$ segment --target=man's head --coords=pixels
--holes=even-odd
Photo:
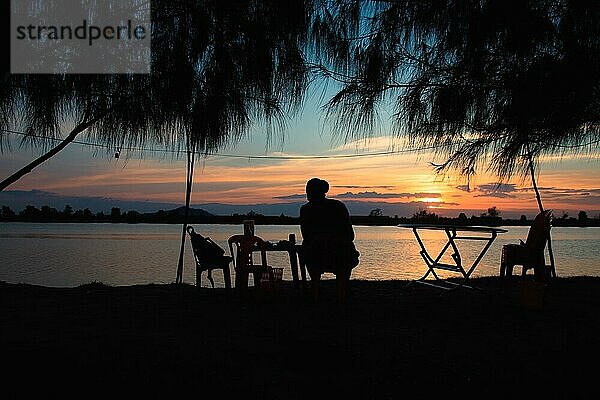
[[[317,178],[312,178],[307,182],[306,187],[306,192],[308,201],[313,201],[325,198],[325,194],[329,191],[329,185],[327,181]]]

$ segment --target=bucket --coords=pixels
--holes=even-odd
[[[282,280],[283,272],[284,268],[276,267],[271,268],[273,275],[273,281],[271,281],[269,272],[263,272],[261,278],[261,287],[265,290],[277,290],[279,287]]]

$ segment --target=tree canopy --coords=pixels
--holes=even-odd
[[[396,0],[390,1],[352,0],[231,1],[197,0],[171,1],[153,0],[152,5],[152,44],[151,75],[3,75],[0,87],[0,145],[6,144],[7,130],[25,131],[24,143],[49,148],[49,138],[64,138],[63,128],[71,124],[76,135],[85,130],[92,140],[114,149],[151,143],[179,149],[191,147],[201,152],[212,151],[243,136],[253,123],[266,122],[268,127],[282,128],[288,116],[301,109],[303,97],[310,81],[318,75],[341,85],[326,107],[340,135],[348,139],[371,135],[381,110],[392,110],[397,135],[408,138],[408,146],[434,147],[444,159],[439,170],[455,169],[468,175],[484,164],[502,178],[526,170],[528,161],[543,155],[597,149],[600,136],[600,8],[582,0]]]
[[[50,146],[49,138],[60,138],[74,126],[83,123],[90,138],[113,149],[150,143],[185,149],[188,143],[201,152],[218,149],[223,143],[241,137],[252,123],[265,120],[268,126],[277,128],[284,124],[287,113],[299,110],[308,78],[303,56],[313,2],[294,0],[283,3],[276,1],[230,1],[188,0],[178,1],[152,0],[152,45],[150,74],[78,75],[74,74],[36,75],[3,74],[0,84],[0,142],[6,145],[7,129],[25,131],[24,143],[42,147]]]
[[[316,68],[322,75],[340,82],[341,90],[328,102],[328,112],[342,135],[362,138],[371,134],[380,110],[393,110],[396,134],[408,138],[408,145],[434,147],[445,160],[438,167],[439,171],[456,170],[467,175],[474,173],[478,167],[485,166],[501,178],[509,178],[514,172],[527,173],[530,163],[547,154],[563,154],[575,151],[597,150],[600,136],[600,7],[585,1],[563,0],[407,0],[403,1],[339,1],[334,16],[322,27],[321,46],[328,51],[320,52]]]

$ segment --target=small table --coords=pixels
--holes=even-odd
[[[301,245],[296,244],[296,238],[295,234],[291,233],[288,238],[288,240],[281,240],[277,242],[266,241],[266,251],[278,251],[287,252],[289,256],[291,270],[294,288],[299,288],[299,265],[298,261],[300,258],[300,270],[303,287],[304,289],[306,285],[306,270],[303,262],[300,256]]]
[[[401,224],[397,227],[413,229],[412,230],[421,248],[420,253],[428,269],[426,273],[420,278],[414,282],[420,283],[444,289],[453,289],[461,286],[474,288],[465,284],[499,233],[504,233],[508,231],[504,229],[490,227],[472,226],[442,225],[436,224]],[[431,230],[444,231],[448,239],[447,243],[443,247],[439,254],[434,258],[430,255],[419,234],[419,230]],[[456,240],[469,240],[482,241],[486,242],[478,256],[467,270],[463,267],[462,261]],[[442,279],[436,274],[435,269],[448,270],[446,271],[459,272],[462,276],[462,282],[458,283],[451,282]],[[450,247],[454,253],[450,254],[455,264],[444,263],[440,261],[443,256]],[[430,273],[434,276],[436,283],[425,281]],[[443,286],[445,285],[451,285],[451,287]],[[473,235],[478,233],[483,235]]]

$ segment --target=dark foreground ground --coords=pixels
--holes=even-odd
[[[531,394],[548,398],[599,398],[600,278],[561,278],[545,286],[519,279],[506,283],[495,277],[473,280],[484,292],[462,289],[447,293],[421,285],[407,290],[403,281],[352,281],[352,292],[345,306],[336,303],[334,281],[324,281],[321,302],[313,304],[310,297],[285,282],[277,294],[249,292],[245,302],[221,289],[197,289],[187,285],[154,285],[115,287],[92,284],[76,288],[54,288],[0,283],[2,362],[0,397],[6,398],[89,398],[176,398],[184,395],[200,398],[254,398],[277,399],[321,398],[344,399],[426,398],[443,393],[449,396],[522,398]]]

